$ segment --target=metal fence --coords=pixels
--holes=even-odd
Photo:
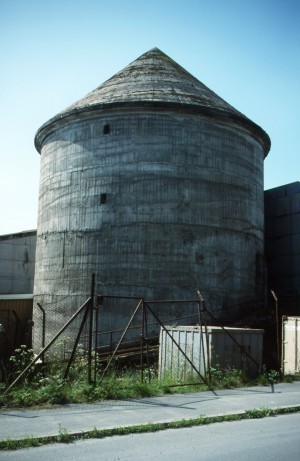
[[[162,330],[181,356],[192,372],[198,376],[199,381],[209,386],[210,366],[210,359],[204,347],[204,341],[207,341],[207,325],[219,324],[206,307],[205,302],[200,292],[196,292],[196,298],[187,300],[171,300],[149,301],[143,298],[110,296],[100,296],[95,293],[95,275],[92,279],[91,295],[76,311],[51,339],[45,344],[47,321],[44,307],[40,306],[42,333],[42,348],[35,358],[6,391],[10,390],[36,362],[51,360],[55,357],[59,357],[66,362],[65,377],[66,379],[80,345],[86,353],[87,358],[88,382],[96,384],[97,379],[101,379],[106,373],[116,357],[135,364],[141,372],[141,380],[143,381],[145,370],[153,360],[158,363],[159,334]],[[196,325],[200,331],[205,333],[200,340],[199,359],[196,363],[188,352],[170,331],[170,326]],[[260,364],[249,348],[228,329],[221,325],[219,327],[239,354],[258,368]],[[126,306],[127,317],[122,315],[125,324],[117,328],[111,328],[114,318],[118,313],[118,305]],[[99,368],[102,374],[99,378]]]

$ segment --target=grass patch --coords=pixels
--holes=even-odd
[[[30,437],[20,440],[14,440],[8,439],[4,441],[0,441],[0,450],[15,450],[23,448],[33,447],[55,443],[71,443],[77,440],[97,439],[114,436],[118,436],[132,434],[137,434],[160,431],[170,429],[176,429],[192,427],[217,423],[224,422],[240,421],[247,419],[254,419],[268,417],[272,417],[285,414],[300,412],[300,405],[291,407],[274,409],[268,408],[261,408],[248,410],[243,413],[223,415],[219,416],[209,416],[211,417],[202,416],[192,419],[158,423],[150,423],[139,425],[113,428],[109,429],[100,429],[94,428],[89,431],[69,434],[65,428],[59,426],[58,435],[43,437]]]
[[[79,358],[75,363],[67,379],[63,378],[66,365],[57,363],[48,365],[25,379],[5,394],[5,384],[0,385],[0,406],[4,408],[26,408],[34,406],[40,406],[59,405],[69,403],[88,403],[109,400],[115,400],[156,396],[171,393],[201,390],[208,390],[207,386],[199,383],[199,378],[191,378],[189,387],[168,375],[162,381],[158,377],[157,369],[153,367],[144,371],[144,380],[141,379],[141,372],[137,369],[125,367],[112,366],[102,378],[102,370],[98,369],[97,384],[88,384],[85,358]]]

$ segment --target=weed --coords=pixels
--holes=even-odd
[[[227,367],[223,369],[218,366],[210,369],[211,382],[215,387],[219,387],[228,388],[244,386],[247,383],[249,383],[249,379],[246,373],[242,370],[236,369],[232,367]]]
[[[66,428],[62,427],[61,424],[59,424],[57,440],[57,442],[62,443],[68,443],[71,441],[72,437],[68,432]]]
[[[263,407],[263,408],[256,409],[256,408],[248,410],[245,413],[245,418],[248,419],[252,419],[263,418],[269,416],[273,416],[277,414],[276,410],[274,409],[267,408]]]
[[[294,375],[286,375],[283,377],[283,381],[289,383],[291,383],[295,381],[300,381],[300,374],[298,373]]]
[[[28,348],[26,345],[21,345],[19,348],[15,349],[14,354],[9,359],[9,365],[10,363],[9,372],[9,380],[11,381],[17,377],[30,363],[33,359],[34,355],[33,350]],[[33,367],[31,371],[35,370],[34,369]]]

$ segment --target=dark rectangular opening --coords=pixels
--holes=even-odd
[[[102,204],[106,203],[107,199],[107,195],[106,193],[102,193],[100,197],[100,203]]]
[[[106,135],[110,133],[110,126],[109,124],[105,124],[103,130],[103,134]]]

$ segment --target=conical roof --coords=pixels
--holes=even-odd
[[[35,141],[37,150],[40,150],[44,137],[47,136],[48,128],[54,124],[84,112],[91,112],[97,110],[119,107],[141,106],[146,107],[162,107],[183,110],[190,110],[203,113],[214,118],[231,120],[250,129],[262,141],[266,155],[270,148],[270,141],[268,135],[257,125],[221,98],[160,50],[156,47],[141,56],[87,95],[48,121],[38,130]]]

